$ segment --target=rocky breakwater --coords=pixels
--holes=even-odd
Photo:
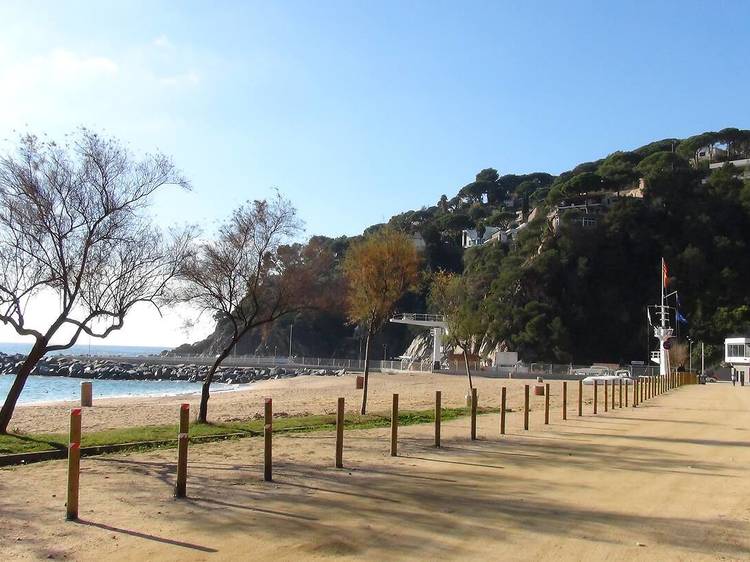
[[[124,358],[120,360],[84,359],[61,356],[50,356],[42,359],[33,370],[31,375],[58,376],[91,379],[121,380],[202,382],[211,367],[205,365],[185,364],[171,365],[149,364],[148,360],[135,362]],[[279,367],[230,367],[219,367],[214,377],[214,382],[229,384],[246,384],[259,381],[294,377],[302,375],[331,376],[340,376],[346,374],[346,370],[340,370]],[[20,354],[8,355],[0,353],[0,374],[14,374],[23,363],[24,356]]]

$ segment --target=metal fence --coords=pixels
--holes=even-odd
[[[282,367],[316,369],[362,371],[364,367],[364,360],[335,358],[240,355],[227,357],[222,363],[222,367],[253,367],[268,368],[277,366]],[[474,375],[498,378],[534,378],[539,376],[552,379],[576,376],[576,371],[592,371],[591,365],[539,363],[521,363],[511,366],[487,366],[478,361],[469,361],[469,367]],[[182,364],[211,365],[216,358],[211,356],[186,354],[178,356],[101,356],[76,356],[81,359],[92,360],[103,360],[120,362],[178,365]],[[370,370],[381,371],[433,372],[432,360],[403,360],[369,360]],[[658,366],[639,365],[621,367],[630,371],[633,377],[658,375]],[[450,374],[465,374],[464,360],[458,359],[442,363],[440,372]]]

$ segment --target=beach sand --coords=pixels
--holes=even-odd
[[[274,439],[274,483],[262,482],[262,438],[191,445],[187,500],[173,500],[176,450],[86,458],[82,460],[80,523],[64,522],[65,460],[0,470],[0,539],[4,559],[165,560],[471,559],[536,560],[737,560],[750,558],[750,480],[745,476],[749,460],[750,389],[717,384],[681,388],[641,406],[561,421],[559,413],[544,427],[540,408],[533,413],[530,432],[522,431],[519,412],[510,413],[508,436],[498,437],[498,414],[479,416],[479,441],[469,441],[467,417],[447,423],[443,429],[444,449],[433,449],[431,424],[400,428],[400,457],[388,456],[389,429],[348,431],[345,435],[344,469],[333,469],[334,433],[324,432],[278,436]],[[481,380],[480,390],[496,392],[500,381]],[[424,398],[403,395],[402,400],[418,404]]]
[[[355,374],[340,376],[304,376],[253,383],[242,390],[213,393],[209,401],[209,421],[220,423],[229,421],[246,420],[263,414],[263,397],[273,397],[275,415],[294,415],[335,413],[337,396],[345,397],[347,412],[359,412],[362,390],[355,390]],[[435,390],[441,390],[443,407],[465,406],[468,384],[465,376],[426,373],[398,374],[371,373],[368,395],[368,413],[389,413],[393,393],[399,393],[401,410],[430,409],[434,407]],[[123,398],[94,400],[94,407],[84,409],[82,421],[84,432],[88,431],[139,425],[176,424],[179,418],[179,405],[184,402],[190,403],[193,420],[197,414],[199,401],[198,395],[152,398]],[[18,406],[10,425],[13,431],[27,432],[68,433],[69,409],[79,404],[71,402],[59,402],[40,405]],[[482,406],[500,407],[500,387],[508,386],[508,406],[515,409],[523,408],[523,385],[536,384],[535,380],[492,379],[474,376],[474,384],[478,391],[478,403]],[[551,409],[560,408],[561,381],[551,381]],[[577,381],[568,381],[568,405],[572,413],[575,408],[574,400],[577,395]],[[532,408],[544,407],[543,397],[535,397],[531,388]],[[585,387],[585,395],[590,402],[592,387]]]

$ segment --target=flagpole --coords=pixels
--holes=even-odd
[[[665,307],[665,264],[663,256],[661,259],[661,320],[661,324],[662,328],[666,328]]]

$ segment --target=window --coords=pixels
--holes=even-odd
[[[750,344],[727,344],[726,349],[726,357],[750,357]]]
[[[581,223],[583,227],[587,227],[594,226],[598,223],[596,217],[584,216],[581,219]]]

